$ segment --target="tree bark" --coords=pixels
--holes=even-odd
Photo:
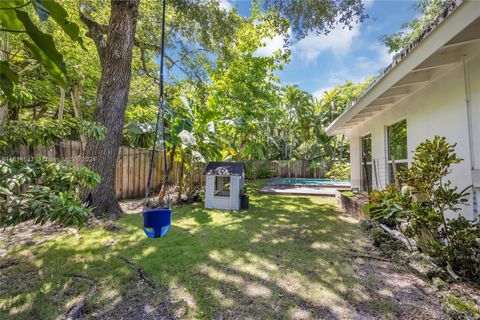
[[[97,93],[96,106],[93,119],[107,128],[107,134],[105,139],[101,141],[87,139],[85,154],[88,160],[85,164],[91,169],[99,173],[102,179],[98,186],[88,192],[83,196],[88,200],[96,215],[107,215],[114,219],[121,216],[123,212],[116,200],[115,187],[115,167],[124,121],[125,110],[127,105],[131,79],[132,52],[138,12],[139,0],[111,0],[111,11],[108,29],[108,36],[106,40],[98,35],[97,30],[89,24],[85,23],[89,29],[89,35],[93,38],[100,56],[102,71],[99,87]]]
[[[8,61],[9,59],[9,53],[8,55],[9,49],[9,36],[7,32],[3,31],[1,32],[2,40],[2,45],[1,47],[2,51],[0,52],[2,60],[4,61]],[[8,117],[8,107],[7,103],[3,103],[5,104],[0,104],[0,125],[7,121]]]

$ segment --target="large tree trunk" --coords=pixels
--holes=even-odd
[[[89,24],[90,35],[94,40],[99,54],[102,67],[102,73],[99,88],[97,94],[96,106],[93,119],[106,127],[108,131],[106,137],[103,141],[88,139],[85,152],[86,158],[91,160],[85,164],[91,169],[99,173],[102,179],[99,185],[85,195],[96,214],[101,215],[105,214],[113,218],[119,218],[123,213],[116,199],[115,188],[115,168],[124,121],[125,110],[127,105],[131,78],[132,50],[134,42],[135,31],[138,11],[139,0],[111,0],[111,12],[108,30],[108,38],[105,42],[103,35],[95,34],[95,30]]]

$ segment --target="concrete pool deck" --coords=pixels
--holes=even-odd
[[[343,186],[327,186],[295,185],[267,185],[260,190],[260,193],[265,194],[274,194],[285,195],[289,194],[294,195],[306,195],[329,196],[336,196],[338,190],[349,190],[351,187]]]

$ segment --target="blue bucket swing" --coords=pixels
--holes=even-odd
[[[162,24],[161,47],[159,86],[160,91],[159,108],[156,121],[154,138],[154,142],[151,154],[149,171],[145,199],[143,207],[143,228],[146,235],[151,238],[159,238],[165,236],[170,229],[172,213],[168,189],[169,185],[166,147],[165,130],[164,92],[164,56],[165,22],[165,15],[166,1],[163,0]],[[146,210],[146,204],[150,191],[152,174],[154,165],[158,131],[160,122],[161,117],[162,128],[163,150],[163,156],[165,171],[165,187],[167,191],[167,200],[168,208],[150,209]]]

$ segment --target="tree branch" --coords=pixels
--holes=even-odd
[[[135,46],[141,49],[145,49],[154,51],[160,54],[161,54],[162,51],[160,46],[146,43],[139,41],[136,37],[134,40],[134,46]],[[172,63],[176,62],[169,56],[165,54],[164,57]]]
[[[89,30],[86,35],[92,39],[93,39],[99,55],[101,63],[103,64],[107,42],[105,35],[108,34],[108,26],[100,24],[88,17],[81,11],[79,11],[80,19]]]
[[[142,69],[143,69],[146,75],[147,76],[152,79],[158,84],[158,77],[155,76],[151,74],[150,73],[148,70],[145,59],[145,49],[143,48],[139,48],[140,50],[140,57],[142,65]]]
[[[136,38],[134,40],[134,46],[135,46],[142,50],[151,50],[156,52],[160,55],[162,51],[160,46],[146,43],[141,41]],[[185,74],[189,74],[188,73],[184,68],[180,67],[174,59],[169,56],[165,54],[165,58],[173,65],[171,66],[175,66],[181,71]]]
[[[93,39],[95,44],[102,63],[103,65],[103,57],[107,42],[105,35],[108,34],[108,26],[106,25],[100,24],[88,17],[81,11],[79,11],[81,21],[87,26],[88,30],[87,36]],[[134,41],[134,46],[139,47],[141,55],[142,67],[146,73],[147,76],[158,81],[157,78],[149,73],[146,67],[145,56],[145,50],[150,50],[161,54],[162,51],[160,46],[143,42],[135,38]],[[182,58],[176,61],[171,57],[165,54],[165,58],[170,62],[172,66],[175,66],[181,71],[185,74],[189,73],[182,67],[178,65],[179,60],[183,59],[187,54],[182,55]],[[197,52],[200,49],[196,49]]]

